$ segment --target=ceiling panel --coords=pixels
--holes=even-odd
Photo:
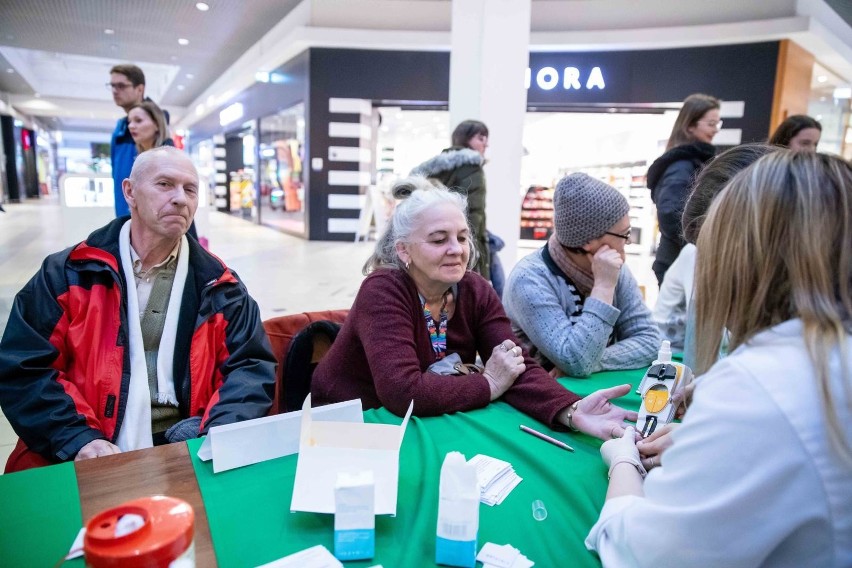
[[[82,81],[74,72],[74,66],[63,60],[62,54],[98,58],[96,66],[109,63],[132,62],[140,64],[147,76],[174,67],[174,76],[157,102],[167,105],[186,106],[297,5],[300,0],[209,0],[210,10],[204,13],[195,8],[195,0],[64,0],[0,0],[0,46],[45,52],[35,57],[35,63],[46,66],[50,56],[56,60],[56,65],[67,65],[66,71],[56,75],[52,88],[39,84],[39,89],[52,92],[63,89],[63,85],[77,89],[88,87],[94,98],[110,97],[103,85],[109,78],[93,72]],[[32,94],[34,85],[23,86],[18,82],[30,74],[26,69],[16,70],[17,79],[3,75],[10,64],[21,63],[0,60],[0,90],[21,94]],[[85,67],[85,59],[67,58],[76,65]],[[189,39],[188,46],[178,45],[178,38]],[[71,96],[66,90],[63,96]]]

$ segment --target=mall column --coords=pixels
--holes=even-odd
[[[489,128],[489,146],[486,155],[488,161],[485,167],[487,195],[486,212],[488,229],[507,243],[499,256],[507,274],[516,262],[520,225],[520,173],[523,148],[522,138],[526,104],[525,73],[528,66],[531,0],[452,0],[452,33],[449,106],[451,129],[463,120],[474,119],[483,121]]]

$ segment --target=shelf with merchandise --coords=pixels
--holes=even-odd
[[[552,232],[553,222],[553,189],[543,186],[531,186],[527,190],[521,205],[520,239],[546,240]]]

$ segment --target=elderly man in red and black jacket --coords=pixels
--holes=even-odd
[[[261,322],[258,307],[234,273],[192,239],[184,236],[192,221],[198,202],[198,175],[190,159],[181,151],[166,146],[140,154],[122,188],[132,216],[118,219],[91,234],[86,241],[47,258],[40,270],[16,297],[0,347],[0,405],[20,439],[5,468],[9,472],[72,459],[86,459],[196,437],[214,426],[263,416],[269,411],[275,380],[275,360]]]

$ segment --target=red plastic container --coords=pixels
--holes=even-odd
[[[177,560],[181,560],[180,566],[194,566],[194,513],[191,506],[183,500],[164,496],[155,496],[133,500],[98,514],[88,522],[84,543],[84,553],[87,566],[94,568],[167,568]],[[116,526],[120,519],[129,514],[138,515],[142,519],[141,526],[122,536],[116,536]]]

